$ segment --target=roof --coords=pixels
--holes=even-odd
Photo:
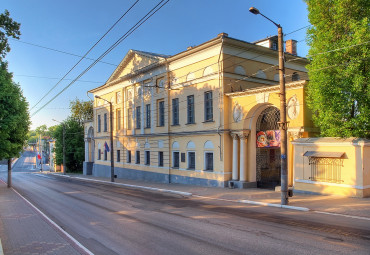
[[[303,156],[311,157],[326,158],[342,158],[345,153],[346,152],[332,152],[314,151],[306,151]]]

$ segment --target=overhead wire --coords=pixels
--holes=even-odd
[[[140,0],[136,0],[130,7],[114,24],[105,32],[103,36],[101,36],[99,40],[83,55],[80,59],[64,76],[47,92],[30,110],[31,110],[41,102],[45,97],[49,95],[52,90],[70,73],[71,73],[78,64],[95,48],[100,42],[118,23],[122,18],[126,16],[130,11],[139,1]],[[98,61],[96,60],[93,62],[95,63]]]
[[[32,114],[33,117],[36,114],[42,109],[56,98],[61,94],[74,83],[94,66],[103,58],[108,54],[123,41],[129,36],[137,29],[143,24],[158,11],[170,1],[171,0],[167,0],[168,1],[164,2],[165,0],[162,0],[154,7],[129,30],[122,36],[102,54],[101,54],[99,58],[95,61],[81,73],[70,83],[46,103],[39,109]]]

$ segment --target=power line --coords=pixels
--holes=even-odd
[[[37,78],[46,79],[57,80],[61,78],[58,78],[48,77],[42,76],[26,75],[13,74],[13,76],[19,76],[24,77]],[[93,83],[98,83],[100,84],[105,82],[92,81],[78,80],[77,80],[78,82]],[[73,80],[71,79],[63,79],[66,80]]]
[[[162,0],[154,7],[142,18],[132,27],[118,40],[112,45],[93,63],[81,73],[70,83],[51,99],[39,109],[31,115],[33,116],[36,114],[47,105],[51,102],[68,88],[77,80],[81,77],[93,67],[99,61],[103,58],[108,54],[123,41],[129,36],[137,29],[143,24],[158,11],[170,1],[171,0],[167,0],[165,3],[164,0]]]
[[[21,43],[26,44],[37,47],[53,51],[60,53],[77,57],[95,61],[96,59],[91,58],[87,57],[83,57],[83,56],[68,52],[52,48],[36,44],[19,40],[10,38],[8,38],[14,41],[20,42]],[[114,64],[108,62],[100,61],[100,63],[108,64],[109,65],[116,66],[118,65]]]
[[[29,110],[31,110],[43,100],[66,76],[83,60],[95,47],[115,26],[122,18],[126,16],[129,12],[139,1],[140,0],[136,0],[132,6],[119,18],[97,42],[87,51],[73,67],[56,83],[40,100]],[[97,60],[95,60],[94,63],[97,63]],[[100,62],[100,59],[99,60]]]

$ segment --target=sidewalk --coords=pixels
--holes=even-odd
[[[68,237],[69,235],[59,229],[50,222],[38,211],[29,204],[18,194],[12,189],[7,187],[6,183],[0,180],[0,237],[1,241],[0,246],[0,255],[1,255],[1,246],[5,255],[20,254],[58,254],[63,255],[68,254],[72,255],[77,254],[88,254]]]
[[[270,206],[280,206],[280,201],[281,193],[272,190],[258,189],[238,189],[218,188],[176,184],[172,183],[168,184],[122,179],[115,179],[115,184],[132,185],[132,188],[140,188],[153,189],[162,192],[172,192],[170,191],[183,192],[186,196],[199,197],[205,197],[209,199],[230,200],[234,202],[238,202],[251,203],[256,202],[262,205],[265,203]],[[298,193],[294,193],[294,196],[289,198],[289,206],[301,208],[306,208],[311,211],[316,211],[343,215],[347,216],[360,217],[370,220],[370,198],[350,198],[339,196],[318,195]],[[80,174],[67,174],[65,178],[74,178],[83,179],[89,181],[103,181],[110,185],[110,178],[88,176]],[[59,173],[51,173],[57,175],[64,176]]]

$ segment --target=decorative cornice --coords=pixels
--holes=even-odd
[[[225,95],[230,97],[233,98],[251,95],[253,95],[266,92],[279,92],[280,90],[280,85],[273,85],[275,86],[258,87],[260,88],[249,89],[242,91],[237,92],[225,93]],[[307,80],[302,80],[300,81],[288,83],[286,85],[286,89],[291,89],[302,88],[307,84]]]

